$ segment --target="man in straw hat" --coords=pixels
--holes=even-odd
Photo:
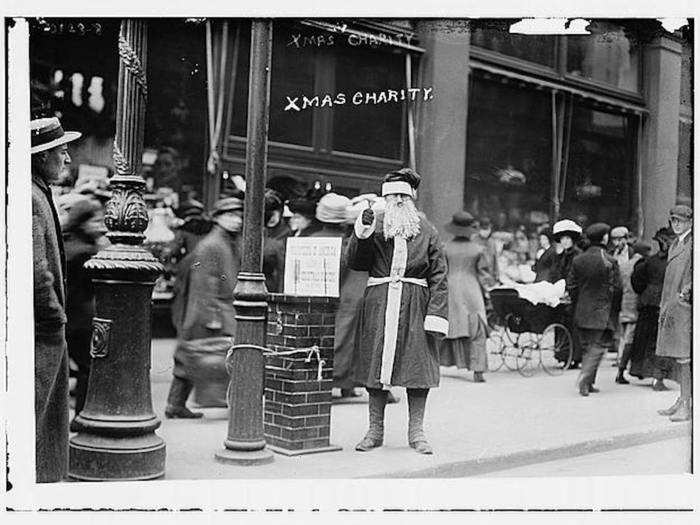
[[[691,419],[692,380],[691,373],[692,286],[692,253],[693,249],[692,228],[693,211],[688,205],[679,204],[670,209],[670,224],[677,237],[669,249],[667,266],[665,272],[660,306],[656,353],[659,356],[674,358],[679,365],[681,393],[678,399],[670,408],[658,411],[662,415],[668,415],[672,421],[686,421]]]
[[[360,308],[354,379],[367,388],[369,395],[369,431],[356,447],[357,451],[367,451],[382,445],[384,412],[389,386],[401,386],[407,389],[409,413],[408,444],[420,454],[431,454],[432,450],[423,431],[424,412],[429,389],[439,385],[439,350],[436,339],[448,333],[446,262],[437,230],[416,208],[414,201],[421,178],[413,169],[406,168],[387,174],[382,185],[382,194],[387,201],[383,217],[378,218],[371,208],[364,210],[355,223],[348,249],[348,259],[352,269],[369,271],[367,287]]]
[[[58,482],[67,475],[68,463],[68,438],[69,422],[68,393],[69,387],[68,358],[65,334],[65,278],[66,274],[65,257],[59,220],[49,185],[59,182],[71,161],[66,144],[81,137],[79,132],[64,131],[58,118],[43,118],[31,121],[32,220],[34,296],[35,360],[36,473],[37,482]]]
[[[193,252],[184,259],[180,266],[182,273],[177,277],[181,282],[173,304],[175,312],[173,316],[178,338],[174,359],[173,378],[168,396],[165,412],[166,419],[186,419],[202,417],[202,413],[189,410],[186,406],[187,399],[195,386],[205,386],[209,394],[209,399],[198,396],[200,404],[208,406],[226,406],[225,395],[228,379],[224,365],[225,355],[235,334],[236,324],[233,304],[235,287],[241,259],[241,234],[243,219],[243,201],[237,197],[225,197],[216,202],[212,212],[214,223],[212,229],[197,245]]]

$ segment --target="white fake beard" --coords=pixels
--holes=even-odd
[[[386,198],[386,208],[384,212],[383,227],[385,238],[390,239],[396,237],[400,237],[407,239],[414,237],[420,232],[420,218],[414,202],[410,197],[401,195],[388,195]]]

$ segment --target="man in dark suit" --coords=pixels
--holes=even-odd
[[[588,396],[590,392],[599,391],[593,386],[600,362],[607,348],[611,346],[617,317],[620,307],[622,288],[618,264],[616,260],[606,252],[610,228],[606,223],[595,223],[588,227],[585,232],[590,244],[586,251],[574,258],[571,270],[567,278],[567,289],[574,305],[574,325],[579,335],[583,350],[583,359],[581,373],[578,381],[579,391],[582,396]]]

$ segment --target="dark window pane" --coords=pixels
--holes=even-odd
[[[202,176],[205,161],[204,154],[207,133],[206,122],[206,68],[204,24],[189,23],[181,19],[163,19],[149,21],[148,48],[149,53],[148,68],[149,96],[146,110],[145,147],[155,153],[162,148],[148,174],[153,177],[154,191],[163,186],[185,194],[193,191],[191,197],[202,199]]]
[[[636,125],[633,117],[605,112],[576,103],[573,109],[571,133],[565,191],[565,198],[562,208],[562,214],[586,223],[604,221],[612,226],[619,225],[633,226],[634,220],[633,205]]]
[[[567,73],[611,85],[618,88],[635,92],[639,90],[638,82],[639,66],[639,46],[626,35],[622,28],[609,23],[595,22],[589,26],[590,35],[567,36]]]
[[[475,28],[471,34],[471,43],[476,46],[482,47],[505,55],[551,67],[555,67],[556,36],[546,35],[529,35],[509,34],[507,24],[503,29],[485,28]]]
[[[293,30],[287,24],[274,27],[273,34],[272,71],[271,75],[269,139],[273,141],[308,146],[312,146],[312,119],[314,110],[296,111],[283,111],[287,104],[286,96],[297,97],[304,95],[311,97],[314,93],[314,74],[316,53],[313,48],[297,48],[286,45],[291,41],[290,34]],[[243,21],[241,25],[241,33],[234,99],[232,113],[231,134],[246,137],[250,47],[250,23]]]
[[[235,136],[245,137],[247,129],[247,113],[250,52],[250,21],[240,21],[240,25],[238,58],[234,82],[235,82],[232,108],[231,113],[230,133]]]
[[[269,136],[270,140],[301,145],[312,146],[312,124],[313,110],[296,111],[292,110],[284,111],[287,104],[287,97],[314,96],[314,74],[316,55],[314,48],[297,48],[286,45],[291,41],[290,34],[293,30],[284,26],[280,26],[274,31],[273,42],[272,71],[270,97],[270,119]]]
[[[478,216],[488,215],[499,228],[512,227],[528,223],[532,212],[548,213],[549,206],[552,163],[551,107],[550,94],[475,77],[470,92],[467,140],[467,179],[465,187],[465,203],[470,212]]]
[[[355,93],[379,92],[389,90],[399,90],[405,87],[404,72],[404,55],[383,53],[375,50],[355,48],[337,48],[335,73],[335,93],[345,93],[347,100],[345,105],[333,106],[333,150],[386,158],[401,159],[403,104],[399,102],[353,105],[352,98]]]

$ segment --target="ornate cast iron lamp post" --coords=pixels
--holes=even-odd
[[[146,74],[147,23],[142,20],[124,19],[121,24],[119,39],[119,79],[114,159],[117,173],[111,178],[110,188],[113,194],[106,207],[105,220],[111,245],[86,263],[95,287],[96,305],[91,346],[92,365],[85,407],[76,420],[81,430],[70,441],[69,476],[83,480],[139,480],[155,478],[164,475],[165,457],[165,442],[154,433],[161,423],[152,409],[150,377],[151,295],[155,279],[163,270],[162,265],[141,246],[148,220],[143,194],[146,185],[140,173],[143,144],[147,89]]]
[[[252,20],[245,179],[246,185],[242,264],[234,292],[237,325],[235,343],[242,346],[233,352],[227,364],[231,375],[228,398],[229,408],[229,428],[223,449],[214,454],[219,461],[243,464],[258,464],[272,461],[272,454],[265,446],[263,427],[264,358],[260,350],[265,344],[267,294],[262,267],[262,234],[264,190],[266,172],[272,33],[272,22],[268,20]],[[249,349],[243,345],[253,345]]]

